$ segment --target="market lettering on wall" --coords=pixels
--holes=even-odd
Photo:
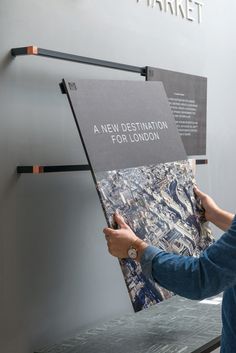
[[[140,2],[146,3],[147,6],[153,8],[157,6],[159,7],[160,11],[172,13],[170,14],[181,17],[189,21],[201,23],[202,21],[202,13],[203,3],[197,0],[137,0],[138,3],[142,3]]]

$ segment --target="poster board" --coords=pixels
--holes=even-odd
[[[63,80],[64,85],[74,117],[85,151],[108,225],[113,227],[113,215],[115,211],[119,211],[136,234],[142,239],[165,250],[183,254],[196,256],[213,241],[211,235],[201,222],[197,204],[193,191],[194,180],[190,164],[187,159],[183,144],[178,132],[162,82],[90,80],[70,81]],[[120,264],[135,312],[141,310],[173,295],[145,277],[142,272],[140,265],[131,259],[122,259]]]
[[[173,71],[150,67],[147,67],[147,72],[146,77],[148,81],[159,81],[163,83],[171,109],[177,125],[178,130],[182,139],[186,152],[188,156],[197,156],[206,154],[206,134],[207,112],[207,78]]]

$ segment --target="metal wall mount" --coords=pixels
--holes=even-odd
[[[142,76],[146,76],[147,67],[140,67],[119,63],[92,58],[77,55],[50,50],[37,47],[38,46],[30,45],[32,46],[20,47],[11,49],[11,54],[13,57],[20,56],[28,55],[35,56],[40,56],[49,58],[62,60],[80,63],[90,65],[102,67],[136,73],[140,74]],[[91,169],[89,165],[73,165],[51,166],[47,166],[33,165],[31,166],[17,166],[17,173],[20,174],[25,173],[38,174],[56,172],[86,171]],[[205,159],[197,159],[196,162],[197,165],[203,164],[207,164],[209,162]],[[64,93],[62,85],[60,86],[63,94]]]
[[[123,64],[114,62],[97,59],[66,53],[40,48],[36,46],[27,46],[29,47],[12,48],[11,51],[12,56],[32,55],[36,56],[40,56],[68,61],[97,66],[104,67],[112,69],[121,70],[136,73],[138,73],[143,76],[146,76],[146,67],[140,67]]]
[[[48,166],[34,165],[32,166],[18,166],[17,169],[17,174],[23,174],[21,173],[30,174],[40,174],[45,173],[62,172],[66,172],[83,171],[87,171],[91,170],[90,166],[88,165],[68,165],[52,166]]]
[[[35,165],[27,166],[17,166],[17,174],[41,174],[45,173],[62,172],[86,171],[87,171],[91,170],[90,166],[85,164],[86,165],[70,165],[50,166]],[[206,159],[198,159],[200,160],[196,160],[196,164],[199,165],[204,165],[208,164],[208,160]]]

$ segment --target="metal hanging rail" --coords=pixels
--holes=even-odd
[[[48,166],[35,165],[31,166],[18,166],[17,169],[17,174],[23,174],[21,173],[32,174],[52,173],[55,172],[65,172],[82,171],[86,171],[91,170],[90,166],[88,165],[68,165],[52,166]]]
[[[27,46],[29,47],[12,48],[11,51],[12,56],[29,55],[41,56],[56,59],[69,61],[92,65],[109,68],[113,69],[126,71],[140,74],[145,77],[146,73],[146,67],[140,67],[134,66],[113,62],[97,59],[66,53],[39,48],[36,46]]]
[[[62,172],[87,171],[91,170],[91,169],[89,165],[67,165],[53,166],[49,166],[33,165],[31,166],[18,166],[17,169],[17,174],[41,174],[45,173]],[[206,159],[200,159],[196,160],[196,165],[203,165],[208,164],[208,160]]]
[[[30,45],[32,46],[20,47],[11,49],[11,55],[15,57],[17,56],[26,55],[40,56],[45,57],[62,60],[74,62],[91,65],[103,67],[130,72],[137,73],[142,76],[146,76],[147,71],[147,67],[139,67],[108,61],[92,58],[66,53],[40,48]],[[52,166],[45,166],[33,165],[31,166],[17,166],[17,174],[25,173],[38,174],[44,173],[59,172],[86,171],[91,170],[90,165],[74,165]],[[195,164],[199,165],[208,164],[208,160],[204,159],[198,159]],[[61,85],[62,93],[64,93],[63,88]]]

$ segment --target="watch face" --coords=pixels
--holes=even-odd
[[[131,247],[131,248],[128,249],[128,256],[132,259],[136,259],[137,257],[137,250],[136,249]]]

